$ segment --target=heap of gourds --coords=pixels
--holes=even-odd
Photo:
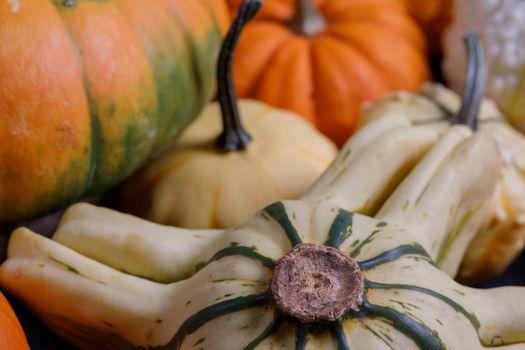
[[[409,103],[419,97],[390,97],[368,109],[361,129],[344,146],[332,164],[300,199],[273,202],[242,225],[222,230],[192,230],[158,225],[108,209],[77,203],[66,212],[51,240],[22,227],[10,238],[8,259],[0,268],[0,284],[29,305],[51,329],[82,349],[273,349],[355,349],[478,349],[497,346],[514,350],[525,346],[525,290],[516,286],[484,291],[461,286],[450,277],[455,275],[472,238],[481,231],[492,209],[494,190],[506,180],[502,168],[516,169],[502,158],[506,139],[497,139],[507,128],[483,118],[478,132],[478,116],[484,92],[483,53],[478,37],[468,36],[469,78],[459,112],[446,93],[431,95],[435,102]],[[221,88],[220,98],[225,129],[217,144],[227,149],[246,148],[250,137],[242,127],[230,84]],[[244,1],[228,37],[233,41],[245,22],[254,16],[261,4],[255,0]],[[241,112],[262,110],[256,106]],[[432,115],[433,108],[441,110],[439,115]],[[236,45],[227,39],[224,47]]]
[[[9,102],[0,105],[14,114],[0,131],[11,137],[0,155],[0,178],[27,190],[20,199],[0,194],[0,223],[12,222],[108,186],[136,168],[146,156],[166,147],[167,151],[123,186],[121,201],[126,209],[166,224],[184,227],[166,226],[91,204],[77,203],[65,211],[51,239],[23,227],[16,229],[9,240],[8,259],[0,265],[0,286],[27,304],[49,328],[80,349],[298,349],[453,349],[525,349],[525,288],[507,287],[483,290],[467,287],[454,280],[473,282],[501,273],[525,247],[525,176],[525,138],[508,125],[492,101],[484,100],[486,80],[483,46],[476,33],[465,38],[468,65],[462,97],[437,84],[423,84],[420,93],[393,93],[364,108],[357,125],[356,112],[362,101],[407,86],[413,90],[428,76],[419,30],[405,14],[407,5],[423,20],[437,17],[436,30],[443,30],[439,14],[424,16],[423,5],[410,1],[267,0],[267,7],[241,37],[241,31],[262,7],[259,0],[229,1],[237,15],[224,40],[217,67],[218,103],[208,105],[172,148],[166,144],[194,117],[211,94],[210,61],[217,39],[195,38],[227,28],[226,1],[153,1],[145,6],[138,0],[98,3],[75,1],[27,6],[5,29],[19,28],[31,11],[54,9],[81,51],[75,67],[82,70],[89,110],[109,124],[92,125],[82,132],[65,119],[67,133],[56,124],[62,112],[52,108],[45,115],[55,133],[38,132],[29,124],[19,135],[12,126],[41,109],[43,101],[23,107]],[[165,72],[149,70],[124,54],[118,57],[130,63],[114,62],[116,69],[135,69],[136,84],[109,73],[111,82],[94,81],[90,74],[100,74],[95,49],[81,24],[93,21],[98,16],[111,16],[111,23],[134,37],[148,59],[166,63]],[[23,333],[11,309],[0,294],[0,349],[29,349]],[[171,91],[161,91],[170,78],[181,82],[188,71],[175,65],[194,64],[193,86],[203,91],[165,103]],[[36,158],[34,148],[54,136],[71,143],[57,162]],[[13,160],[26,139],[27,159],[37,170],[35,187],[25,186],[32,178],[16,176],[21,172]],[[30,88],[28,81],[14,79],[0,74],[0,97],[19,94]],[[407,60],[404,67],[377,53],[377,44],[399,37],[397,54]],[[56,183],[36,188],[61,171],[61,164],[81,166],[76,185],[67,174],[52,181],[62,181],[64,190],[56,191]],[[186,60],[168,55],[175,52],[164,35],[189,34]],[[297,111],[312,124],[292,113],[252,100],[237,100],[234,77],[241,95],[254,94],[263,101]],[[281,80],[291,68],[310,73],[306,81]],[[339,92],[358,92],[366,79],[369,90],[343,100]],[[353,129],[358,130],[339,150],[313,126],[341,145]],[[338,60],[354,59],[352,70],[338,70]],[[8,2],[0,10],[18,14],[20,4]],[[80,151],[92,161],[72,160],[68,151]],[[0,64],[13,57],[0,42]],[[362,40],[355,33],[367,29],[376,40]],[[93,135],[114,135],[97,146]],[[240,64],[231,61],[239,39]],[[411,64],[412,80],[399,80]],[[120,166],[122,151],[134,160]],[[36,85],[49,83],[51,68]],[[90,135],[90,144],[80,143],[80,134]],[[36,205],[22,201],[33,192]],[[146,116],[155,116],[155,126],[150,129]],[[134,140],[135,121],[143,135]],[[172,119],[159,121],[168,111],[175,112]],[[119,47],[108,45],[108,58]],[[361,59],[352,44],[371,62]],[[124,124],[129,133],[116,132]]]

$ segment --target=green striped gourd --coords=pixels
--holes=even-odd
[[[432,174],[418,193],[420,205],[430,209],[418,227],[405,227],[351,212],[358,203],[351,197],[360,195],[361,182],[341,175],[325,188],[335,188],[344,197],[333,199],[311,194],[300,200],[280,202],[270,205],[245,224],[229,230],[189,230],[162,226],[110,210],[85,204],[75,205],[66,212],[52,240],[22,228],[13,233],[9,246],[9,258],[0,268],[0,282],[3,287],[27,303],[52,329],[82,349],[381,349],[479,349],[506,344],[502,349],[525,349],[525,309],[525,289],[516,287],[481,290],[461,286],[437,267],[428,252],[444,241],[449,223],[454,221],[458,214],[449,208],[475,207],[488,198],[495,186],[500,162],[495,145],[483,132],[465,138],[447,152],[441,152],[449,143],[446,137],[437,142],[414,169],[413,173],[427,172]],[[272,290],[275,265],[305,242],[335,248],[357,264],[356,271],[362,276],[363,288],[353,307],[332,321],[303,323],[276,306]],[[393,220],[406,214],[399,206],[388,213]],[[347,156],[345,162],[352,167],[361,165],[358,157]],[[342,157],[327,171],[336,173],[342,164]],[[451,188],[458,196],[442,196],[444,188]],[[440,167],[428,167],[427,159],[437,160]],[[417,219],[422,212],[412,211],[413,219]],[[405,181],[420,183],[409,175]],[[349,142],[346,147],[357,146],[357,142]],[[317,186],[317,193],[322,193],[322,186]],[[359,134],[370,131],[367,126]]]
[[[491,200],[489,212],[482,227],[470,242],[457,276],[461,281],[471,283],[478,282],[501,273],[519,256],[525,246],[525,223],[523,219],[525,212],[525,137],[510,125],[492,100],[487,99],[481,104],[479,128],[496,140],[500,154],[504,162],[501,178]],[[461,97],[452,91],[438,84],[430,83],[423,85],[419,94],[403,93],[391,94],[364,109],[360,123],[365,125],[388,114],[400,113],[411,119],[413,124],[441,132],[448,129],[461,105]]]
[[[299,200],[273,203],[243,225],[227,230],[191,230],[162,226],[110,210],[85,204],[75,205],[67,211],[52,239],[45,238],[25,228],[18,229],[10,239],[8,260],[0,266],[0,285],[34,309],[49,327],[82,349],[330,349],[434,349],[525,349],[525,289],[517,287],[480,290],[462,286],[435,265],[435,258],[449,251],[454,253],[447,261],[451,269],[457,268],[462,244],[450,244],[450,228],[461,226],[464,214],[483,206],[491,196],[497,183],[501,162],[495,143],[485,132],[474,133],[463,125],[449,127],[443,136],[431,129],[412,126],[408,118],[398,114],[379,118],[366,126],[345,145],[337,159],[306,195]],[[356,212],[369,210],[388,193],[392,183],[407,167],[411,170],[374,218]],[[281,271],[303,262],[304,269],[292,269],[291,278],[283,283]],[[474,233],[483,222],[483,215],[474,215],[468,226]],[[330,263],[318,264],[327,256],[350,268],[342,270]],[[408,197],[418,204],[396,205]],[[456,239],[461,240],[466,231],[457,230]]]

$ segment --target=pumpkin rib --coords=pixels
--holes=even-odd
[[[342,323],[339,321],[335,321],[337,322],[332,322],[332,323],[329,328],[332,334],[332,336],[336,342],[338,350],[350,350],[350,349],[346,335],[343,329]]]
[[[252,295],[231,299],[211,305],[195,313],[183,322],[175,335],[165,347],[168,348],[179,349],[183,343],[187,335],[192,333],[197,330],[209,321],[234,312],[263,305],[267,303],[270,295],[267,292],[259,295]]]
[[[94,180],[90,185],[90,192],[99,190],[114,182],[116,178],[127,174],[137,166],[137,160],[146,157],[151,151],[154,139],[147,136],[156,129],[150,129],[151,118],[156,115],[156,107],[155,86],[151,66],[138,36],[129,22],[114,2],[110,3],[102,3],[82,2],[71,8],[62,3],[56,4],[60,14],[81,53],[81,60],[84,70],[86,92],[88,97],[94,130],[93,135],[97,140],[96,145],[101,145],[93,152],[96,162],[94,166]],[[98,41],[91,41],[94,31],[97,35]],[[135,153],[130,155],[132,146]]]
[[[289,198],[288,194],[278,181],[264,165],[261,161],[255,158],[251,159],[253,163],[260,171],[260,172],[267,181],[271,187],[275,190],[279,197],[280,198],[284,199]]]
[[[276,263],[273,259],[258,253],[255,247],[250,247],[239,245],[235,245],[231,244],[231,245],[218,251],[206,262],[197,266],[197,272],[213,262],[215,262],[223,258],[234,256],[242,256],[259,262],[266,268],[273,270]]]
[[[399,40],[406,40],[416,48],[424,52],[427,50],[427,46],[424,37],[416,23],[399,13],[393,13],[375,9],[362,9],[361,11],[356,13],[352,12],[348,13],[338,13],[333,18],[329,18],[330,20],[327,30],[328,32],[334,26],[346,26],[351,27],[355,24],[368,24],[373,26],[378,29],[381,29],[389,33],[395,32]]]
[[[357,120],[353,116],[358,115],[361,105],[360,101],[375,99],[385,90],[384,82],[377,71],[373,69],[372,64],[360,53],[349,45],[327,35],[323,35],[315,39],[313,47],[313,63],[316,85],[316,114],[318,122],[317,126],[321,132],[327,135],[338,144],[342,145],[356,126]],[[349,99],[348,96],[357,96],[357,99]],[[365,91],[362,86],[368,86]],[[335,106],[330,109],[326,106]],[[354,61],[352,65],[347,64]]]
[[[284,318],[280,312],[275,311],[274,319],[262,333],[245,347],[244,346],[243,350],[255,350],[257,346],[265,340],[265,339],[273,334],[277,333],[280,328],[284,322]]]
[[[268,68],[261,77],[253,89],[255,98],[277,107],[286,107],[293,110],[315,125],[315,121],[313,113],[315,109],[315,100],[312,95],[314,90],[314,82],[312,79],[312,68],[310,50],[310,43],[308,39],[298,36],[293,36],[290,40],[286,41],[274,55],[268,64]],[[302,77],[303,81],[292,79],[285,79],[291,70],[295,71],[297,75]],[[289,96],[288,91],[294,91],[294,96]]]
[[[447,350],[447,348],[441,339],[428,327],[419,321],[417,321],[403,313],[389,307],[372,304],[365,299],[361,305],[362,311],[367,317],[374,318],[384,319],[400,332],[408,336],[422,349],[443,350]]]
[[[281,202],[277,202],[268,206],[264,209],[264,213],[270,216],[273,220],[279,224],[291,243],[292,247],[302,243],[303,241],[300,235],[288,216],[285,205]]]
[[[329,167],[327,166],[331,163],[331,159],[325,158],[315,153],[311,150],[303,146],[297,146],[292,149],[295,149],[297,153],[310,159],[324,166]]]
[[[0,73],[0,113],[2,120],[0,127],[0,137],[2,144],[0,148],[0,224],[15,221],[22,215],[55,207],[58,200],[68,202],[83,192],[89,160],[90,145],[89,141],[90,135],[89,118],[75,49],[70,43],[61,20],[51,3],[44,1],[24,5],[24,11],[13,14],[8,3],[0,6],[0,16],[5,19],[1,27],[0,61],[3,68]],[[50,35],[53,41],[48,41]]]
[[[271,63],[275,56],[286,44],[288,39],[292,37],[292,33],[275,23],[268,21],[262,21],[246,27],[240,38],[238,45],[238,51],[246,52],[246,54],[236,56],[233,68],[233,76],[237,92],[241,96],[254,94],[267,71],[265,67]],[[252,36],[257,39],[247,39]]]
[[[389,31],[383,28],[365,24],[360,29],[359,25],[354,23],[352,26],[342,26],[339,28],[332,26],[328,29],[329,36],[353,47],[355,51],[360,53],[370,62],[374,65],[378,71],[389,77],[385,80],[387,89],[392,91],[408,87],[412,89],[417,89],[420,85],[420,81],[431,78],[427,74],[420,76],[411,76],[408,71],[410,71],[417,67],[416,71],[425,73],[424,69],[426,61],[422,59],[421,53],[412,45],[401,37],[393,34]],[[404,53],[408,62],[400,66],[399,62],[388,55],[384,55],[376,49],[383,47],[386,44],[396,42],[396,51]],[[374,40],[363,41],[359,40],[363,32],[367,32],[371,36],[374,31],[380,33]],[[377,37],[384,38],[384,43],[380,42]],[[389,34],[392,37],[386,38]]]
[[[218,215],[218,211],[220,207],[220,201],[221,197],[222,185],[220,179],[219,179],[216,184],[212,200],[211,208],[210,212],[210,216],[208,220],[208,227],[214,229],[219,228]]]
[[[155,139],[160,140],[151,153],[158,153],[166,143],[170,143],[177,135],[168,126],[177,122],[171,119],[181,115],[191,115],[197,112],[191,109],[197,107],[195,79],[193,63],[190,57],[190,49],[188,41],[183,39],[185,30],[179,20],[169,16],[169,9],[166,3],[162,1],[145,2],[138,0],[117,0],[116,5],[126,14],[126,18],[137,34],[154,77],[156,94],[157,108],[155,121],[156,126]],[[177,91],[176,97],[170,96],[170,91]],[[181,124],[186,124],[185,117]]]
[[[353,226],[353,219],[354,213],[350,212],[340,208],[338,214],[333,221],[328,234],[328,238],[324,245],[339,249],[342,243],[352,234]]]
[[[212,25],[212,31],[207,33],[202,33],[203,28],[207,27],[201,22],[196,20],[200,18],[202,20],[209,19],[208,16],[203,16],[203,13],[209,13],[208,7],[201,2],[191,1],[161,0],[167,3],[173,14],[178,18],[184,29],[185,35],[184,36],[189,44],[192,60],[195,64],[194,66],[199,88],[200,106],[204,105],[208,100],[212,98],[213,90],[204,83],[215,78],[215,70],[210,68],[206,61],[210,55],[215,56],[214,48],[208,46],[209,37],[201,37],[211,35],[219,39],[223,37],[218,24]],[[199,43],[203,42],[205,43],[202,48],[195,44],[197,42]]]
[[[305,350],[306,347],[308,342],[309,330],[307,326],[300,324],[296,326],[296,350]]]

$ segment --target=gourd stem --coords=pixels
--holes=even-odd
[[[469,126],[473,131],[477,130],[478,124],[478,118],[480,111],[480,107],[485,94],[487,75],[487,69],[483,44],[477,33],[469,32],[464,38],[468,58],[466,80],[461,107],[455,119],[455,123]]]
[[[237,97],[233,81],[232,70],[232,63],[235,49],[242,31],[247,22],[254,17],[259,10],[262,4],[259,0],[245,0],[240,7],[237,17],[233,22],[223,42],[219,57],[217,70],[218,92],[218,98],[221,109],[223,125],[223,132],[219,136],[216,142],[217,147],[228,152],[231,151],[244,150],[252,139],[250,135],[245,130],[242,125],[237,104]]]
[[[305,243],[297,245],[287,254],[277,261],[271,285],[272,296],[278,310],[295,319],[304,325],[322,322],[333,322],[338,320],[350,310],[357,310],[363,301],[365,286],[364,275],[356,261],[336,248]]]
[[[289,24],[291,29],[298,34],[312,37],[323,31],[326,27],[326,22],[321,13],[313,2],[313,0],[295,0],[295,14]]]

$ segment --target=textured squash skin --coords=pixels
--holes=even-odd
[[[277,107],[294,111],[313,123],[322,132],[340,146],[344,143],[355,129],[361,105],[364,101],[377,99],[385,93],[400,90],[415,91],[430,76],[426,53],[426,43],[422,32],[407,12],[405,4],[400,0],[320,0],[315,2],[327,23],[326,28],[315,36],[307,36],[295,33],[288,24],[294,13],[294,0],[266,0],[261,12],[247,26],[240,39],[234,64],[234,79],[240,97],[253,98]],[[232,0],[230,4],[234,13],[240,1]]]
[[[173,140],[198,113],[214,92],[214,63],[221,38],[221,30],[229,20],[225,5],[211,0],[163,0],[51,1],[30,0],[0,2],[0,91],[0,224],[27,218],[52,209],[85,195],[97,193],[120,181],[138,167],[147,157],[158,152]],[[212,10],[222,8],[215,17]]]

